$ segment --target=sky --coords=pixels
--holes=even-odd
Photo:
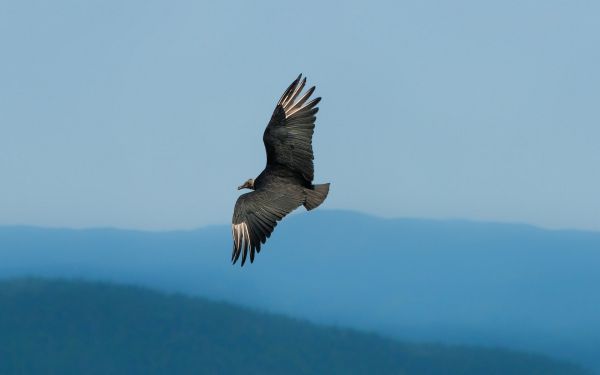
[[[0,1],[0,225],[18,224],[60,227],[115,227],[159,230],[192,228],[230,222],[239,183],[259,174],[266,162],[261,134],[281,93],[298,74],[303,72],[322,98],[314,139],[316,182],[332,182],[331,192],[323,208],[354,210],[385,217],[455,218],[528,223],[544,227],[600,230],[600,48],[600,3],[589,1],[474,1],[304,2],[110,1],[72,1]]]

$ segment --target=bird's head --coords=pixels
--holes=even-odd
[[[248,179],[248,180],[244,182],[241,186],[238,187],[238,190],[244,189],[245,188],[254,190],[254,179]]]

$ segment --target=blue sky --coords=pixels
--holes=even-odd
[[[405,216],[524,222],[552,228],[600,229],[600,108],[600,42],[599,3],[582,1],[422,2],[217,2],[151,1],[38,1],[0,2],[0,223],[79,227],[102,226],[151,229],[189,228],[229,222],[239,183],[258,174],[265,165],[262,131],[281,92],[298,73],[305,73],[323,98],[314,141],[317,182],[332,182],[332,191],[324,207],[356,210],[383,216]]]

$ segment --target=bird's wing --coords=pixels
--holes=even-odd
[[[232,229],[233,241],[232,262],[235,263],[242,254],[241,266],[244,265],[248,251],[250,251],[250,262],[254,260],[255,252],[260,252],[261,244],[264,244],[273,231],[278,221],[302,204],[304,200],[304,195],[302,187],[294,185],[272,185],[241,195],[237,201],[234,210],[232,222]]]
[[[317,104],[321,101],[320,97],[307,102],[314,91],[314,86],[307,90],[302,96],[298,98],[306,82],[306,78],[301,79],[301,74],[286,90],[277,104],[270,121],[265,130],[263,137],[267,155],[267,165],[280,165],[300,174],[309,182],[313,182],[314,174],[312,140],[318,108]]]

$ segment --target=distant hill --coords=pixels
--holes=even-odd
[[[533,351],[583,364],[600,374],[600,305],[600,233],[544,230],[528,225],[408,219],[382,219],[354,213],[322,210],[293,216],[281,223],[253,265],[243,268],[230,266],[231,239],[229,226],[216,226],[194,231],[162,232],[158,233],[107,229],[78,230],[19,227],[0,227],[0,278],[25,276],[74,277],[130,283],[218,299],[323,323],[362,329],[404,340],[438,342],[450,344],[500,346],[517,350]]]
[[[167,295],[140,288],[91,283],[26,279],[0,282],[0,374],[274,374],[407,374],[432,375],[439,374],[468,375],[542,374],[578,375],[586,373],[576,366],[538,356],[500,350],[451,347],[435,345],[409,345],[354,331],[320,327],[298,320],[257,312],[227,304],[176,295]]]

